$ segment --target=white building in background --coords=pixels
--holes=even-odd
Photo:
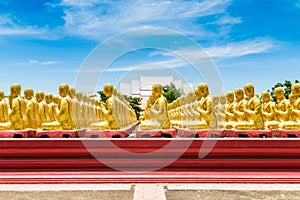
[[[122,94],[135,97],[141,97],[142,99],[142,108],[145,108],[148,99],[151,94],[152,86],[154,84],[168,85],[172,82],[178,89],[182,89],[184,93],[189,93],[187,92],[193,91],[194,87],[193,83],[188,83],[184,82],[182,78],[178,79],[175,79],[174,76],[169,75],[163,76],[150,76],[140,75],[138,79],[131,79],[130,82],[119,82],[119,90]]]

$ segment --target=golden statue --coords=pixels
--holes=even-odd
[[[289,110],[290,116],[290,120],[286,122],[283,128],[289,130],[300,130],[300,83],[296,83],[291,87],[292,92],[289,96],[290,112]]]
[[[90,124],[94,122],[92,121],[91,117],[91,114],[89,101],[89,97],[85,94],[83,94],[83,104],[84,110],[83,108],[85,119],[85,127],[89,127]]]
[[[53,98],[53,103],[57,114],[59,111],[60,98],[58,96],[54,95]]]
[[[9,108],[7,107],[9,107],[5,100],[4,95],[4,91],[0,90],[0,123],[3,123],[8,122],[9,118],[8,114],[9,110]]]
[[[145,109],[144,114],[142,118],[144,119],[142,120],[150,120],[150,110],[155,101],[154,97],[151,95],[150,96],[148,100],[147,99],[147,104]]]
[[[154,84],[152,87],[152,95],[151,93],[153,103],[149,109],[149,114],[150,120],[147,120],[141,121],[140,128],[143,130],[162,129],[169,129],[170,127],[170,121],[168,115],[168,107],[167,109],[168,104],[166,99],[162,94],[162,85],[158,84]]]
[[[103,92],[104,94],[107,98],[106,102],[105,107],[102,107],[102,112],[105,118],[105,121],[101,122],[95,122],[91,124],[90,128],[93,130],[115,130],[120,129],[120,125],[118,124],[116,120],[116,116],[113,110],[115,109],[116,104],[113,94],[115,90],[114,86],[111,84],[105,84],[103,88]],[[122,113],[118,113],[121,115],[122,115]]]
[[[226,100],[226,95],[222,94],[219,96],[217,96],[219,100],[219,105],[218,103],[216,106],[217,100],[215,103],[213,99],[213,105],[216,105],[215,110],[217,119],[217,127],[218,129],[222,129],[226,128],[226,107],[227,109]]]
[[[275,87],[274,93],[277,100],[276,109],[275,114],[276,112],[276,118],[278,122],[279,120],[279,128],[284,128],[286,122],[289,121],[290,113],[290,105],[288,100],[286,99],[285,98],[284,89],[281,87],[277,87],[276,89]]]
[[[77,119],[81,116],[78,116],[78,101],[76,97],[76,91],[74,87],[70,87],[70,93],[69,95],[72,101],[72,109],[73,107],[72,111],[73,127],[78,128],[79,128],[78,123],[79,120]]]
[[[222,129],[224,125],[224,118],[225,120],[224,111],[224,105],[221,105],[220,102],[220,97],[222,96],[213,96],[211,97],[212,101],[212,117],[210,123],[212,127],[218,129]],[[213,124],[215,125],[212,125]]]
[[[26,112],[26,106],[24,111],[23,109],[24,109],[21,102],[19,98],[19,87],[17,84],[13,84],[10,88],[10,93],[11,107],[11,111],[9,114],[9,120],[8,122],[0,123],[0,130],[22,130],[25,128],[24,123],[23,117],[22,113]]]
[[[72,115],[72,101],[69,95],[70,93],[68,84],[64,83],[59,86],[59,93],[62,98],[60,104],[59,108],[60,108],[57,118],[58,121],[52,122],[47,122],[42,124],[42,129],[47,130],[61,130],[59,129],[66,130],[71,130],[75,129],[73,122]]]
[[[225,124],[225,128],[228,129],[232,129],[237,120],[236,117],[235,111],[236,103],[234,100],[234,93],[231,91],[230,91],[226,93],[226,99],[227,103],[225,111],[226,118],[225,119],[226,123]]]
[[[39,124],[38,127],[39,125],[40,127],[42,123],[49,122],[50,122],[49,112],[48,105],[45,101],[45,96],[43,91],[40,91],[36,92],[36,100],[39,104],[39,112],[40,124],[41,122],[40,126]]]
[[[53,101],[53,95],[50,93],[49,93],[45,95],[45,101],[48,105],[48,109],[49,119],[50,122],[57,121],[57,113],[55,103]]]
[[[244,113],[246,106],[247,102],[244,97],[244,92],[242,88],[236,88],[234,92],[236,100],[236,104],[234,110],[234,115],[235,113],[234,119],[238,122],[246,121],[245,120],[245,113]]]
[[[26,106],[26,110],[28,122],[28,125],[25,127],[31,129],[35,129],[39,128],[40,123],[39,112],[39,106],[35,99],[33,98],[34,96],[34,92],[32,88],[26,88],[24,91],[24,95],[27,101]]]
[[[77,117],[78,123],[78,127],[81,128],[87,128],[85,118],[85,108],[83,100],[83,94],[82,92],[78,92],[77,91],[76,96],[78,103],[77,109],[77,113],[78,119]]]
[[[265,124],[265,129],[271,128],[273,129],[277,129],[279,124],[279,122],[274,120],[276,120],[276,106],[275,102],[271,101],[271,96],[269,92],[267,91],[263,91],[262,94],[262,99],[263,103],[262,112]]]
[[[254,88],[253,84],[249,83],[244,85],[244,90],[247,97],[247,103],[244,111],[245,117],[245,121],[237,122],[235,129],[250,130],[255,130],[264,129],[264,123],[262,114],[262,110],[261,103],[260,99],[255,96]]]
[[[206,124],[206,128],[216,128],[216,124],[215,123],[211,123],[211,120],[213,116],[213,103],[209,93],[208,85],[206,83],[202,83],[198,85],[198,90],[200,93],[202,97],[198,105],[198,109],[197,109],[200,115],[200,122],[205,122]]]
[[[300,83],[294,83],[296,84],[292,85],[291,91],[292,89],[292,95],[294,99],[294,101],[292,105],[292,109],[291,114],[293,115],[293,119],[298,122],[300,121]]]
[[[24,125],[24,127],[27,127],[28,125],[28,121],[26,111],[26,103],[23,97],[21,97],[21,85],[19,83],[15,83],[17,84],[14,84],[14,88],[15,87],[17,91],[18,99],[20,101],[21,105],[21,113]]]

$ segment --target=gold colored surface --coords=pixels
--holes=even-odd
[[[149,99],[151,102],[147,105],[151,107],[147,108],[149,109],[149,120],[146,120],[141,121],[140,127],[142,130],[163,129],[169,129],[170,127],[170,121],[168,115],[168,104],[166,99],[162,94],[162,85],[158,84],[154,84],[152,87],[152,93]],[[146,118],[147,119],[147,115]]]

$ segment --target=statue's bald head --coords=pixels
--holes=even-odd
[[[59,90],[59,94],[63,97],[67,96],[67,94],[68,96],[70,92],[69,89],[69,85],[65,83],[61,84],[60,83]]]
[[[110,97],[111,97],[114,92],[114,86],[110,83],[106,84],[103,86],[103,92],[105,96],[109,98]]]
[[[254,89],[254,85],[252,83],[248,83],[244,85],[244,89],[245,93],[248,97],[253,97],[255,94]]]
[[[163,89],[161,84],[154,84],[152,87],[152,95],[154,98],[155,99],[156,99],[161,96]]]

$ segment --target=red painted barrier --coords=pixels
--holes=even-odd
[[[33,130],[3,130],[5,131],[0,131],[0,138],[31,138],[35,137],[35,131]]]
[[[257,138],[272,138],[272,134],[271,130],[235,130],[235,135],[236,137]]]
[[[196,130],[178,129],[177,130],[177,135],[178,137],[187,138],[218,138],[225,137],[224,130],[220,129],[218,130],[210,129]]]
[[[137,130],[136,133],[136,138],[176,138],[176,129],[158,129],[154,130]]]
[[[285,138],[300,138],[300,130],[281,130],[279,131],[280,137]]]
[[[128,137],[128,133],[127,135],[126,131],[122,130],[87,130],[85,133],[85,137],[88,138],[124,138]]]
[[[39,138],[77,138],[79,137],[77,131],[75,130],[47,130],[45,131],[37,131],[36,133],[36,137]]]
[[[0,183],[108,183],[143,182],[206,183],[212,182],[251,183],[300,183],[300,138],[225,138],[169,139],[165,138],[135,139],[130,138],[122,139],[100,139],[79,138],[65,139],[57,138],[27,139],[0,139]],[[121,168],[134,172],[119,172],[109,166]],[[208,154],[203,158],[199,158],[201,151]],[[153,167],[158,167],[158,171],[150,172]],[[159,166],[166,166],[160,170]],[[169,161],[169,165],[163,165]]]

